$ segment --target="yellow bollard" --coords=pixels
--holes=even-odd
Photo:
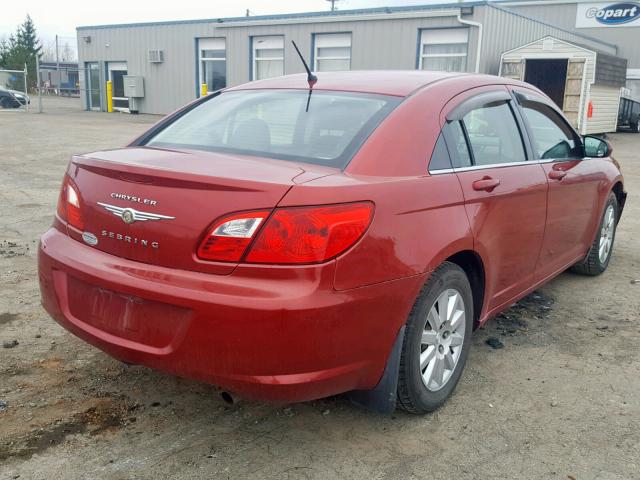
[[[112,111],[113,113],[113,90],[112,81],[108,80],[106,83],[107,106],[107,112],[111,113]]]
[[[203,83],[201,86],[201,96],[206,96],[208,93],[208,87],[206,83]]]

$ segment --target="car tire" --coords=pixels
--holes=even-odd
[[[606,202],[603,215],[599,224],[598,232],[587,256],[580,262],[572,267],[572,271],[579,274],[590,276],[597,276],[604,272],[607,268],[612,254],[618,218],[619,218],[617,197],[611,191]]]
[[[400,363],[397,392],[398,404],[402,409],[415,414],[422,414],[433,411],[442,406],[455,389],[465,365],[469,352],[473,323],[473,299],[470,283],[464,271],[457,265],[449,262],[445,262],[433,272],[419,294],[407,321]],[[450,305],[445,309],[440,308],[444,304]]]

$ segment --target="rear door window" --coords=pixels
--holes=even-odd
[[[520,130],[508,101],[500,101],[488,104],[476,109],[472,110],[463,117],[462,124],[465,130],[471,152],[474,165],[483,166],[522,162],[527,160]]]
[[[429,166],[429,171],[433,172],[455,168],[470,167],[472,164],[467,142],[463,128],[460,121],[451,121],[446,123],[443,127],[434,149]]]
[[[472,166],[472,162],[466,137],[462,123],[459,121],[453,121],[445,126],[444,134],[450,149],[454,166],[459,168]]]
[[[446,146],[444,137],[442,133],[441,133],[438,138],[434,147],[429,166],[429,171],[431,172],[447,170],[452,168],[452,164],[450,156]]]

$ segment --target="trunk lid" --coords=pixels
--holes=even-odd
[[[78,188],[81,199],[81,209],[85,226],[84,232],[79,232],[68,229],[73,238],[83,242],[82,233],[92,233],[98,240],[94,247],[107,253],[136,261],[169,267],[220,274],[230,274],[235,267],[236,263],[208,262],[198,259],[195,252],[208,226],[219,217],[237,211],[274,208],[292,185],[335,173],[335,169],[307,164],[236,155],[188,150],[171,150],[143,147],[134,147],[115,150],[101,151],[73,157],[68,173]]]

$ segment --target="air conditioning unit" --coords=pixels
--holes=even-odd
[[[162,50],[149,50],[148,53],[148,61],[151,63],[160,63],[164,62],[164,51]]]

